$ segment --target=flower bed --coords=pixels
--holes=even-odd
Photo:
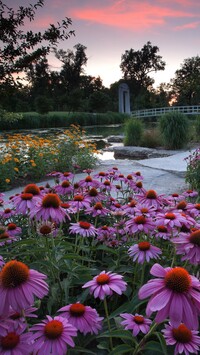
[[[20,194],[11,197],[4,206],[4,197],[1,193],[0,230],[0,271],[0,354],[6,354],[117,354],[197,354],[200,350],[199,321],[200,309],[200,286],[199,275],[200,253],[200,204],[196,202],[197,192],[189,190],[181,194],[159,195],[153,190],[146,190],[143,184],[143,177],[140,172],[133,172],[125,177],[116,167],[94,174],[87,168],[84,179],[74,183],[74,173],[67,171],[50,173],[55,179],[55,186],[41,186],[29,183]]]

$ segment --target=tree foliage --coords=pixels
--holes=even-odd
[[[171,80],[172,86],[172,93],[176,100],[179,105],[198,105],[200,102],[200,57],[198,56],[185,59],[183,63],[181,64],[181,68],[175,72],[175,76],[173,80]]]
[[[159,50],[158,46],[153,46],[149,40],[142,48],[141,50],[135,51],[134,49],[126,50],[124,54],[122,54],[120,67],[123,73],[125,79],[138,81],[142,86],[147,87],[152,86],[154,81],[149,75],[150,72],[156,72],[165,69],[165,62],[163,61],[161,56],[157,54]]]
[[[39,8],[44,6],[44,0],[38,0],[34,5],[30,5],[27,7],[20,6],[17,11],[15,11],[0,0],[0,39],[1,43],[0,54],[0,81],[12,80],[12,74],[24,71],[28,66],[39,58],[47,56],[49,54],[53,47],[57,46],[59,42],[69,38],[75,31],[68,31],[68,28],[72,23],[71,19],[67,17],[63,20],[55,25],[56,24],[51,24],[43,33],[39,31],[35,33],[31,30],[26,31],[24,28],[25,20],[30,22],[34,20],[36,12]]]

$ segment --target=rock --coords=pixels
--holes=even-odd
[[[116,136],[111,136],[107,137],[107,141],[113,143],[111,142],[116,143],[122,143],[124,139],[124,135],[116,135],[118,136],[114,135]]]

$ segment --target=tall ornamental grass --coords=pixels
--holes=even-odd
[[[124,145],[127,146],[139,146],[141,142],[144,128],[142,122],[135,118],[130,118],[132,119],[127,120],[125,124],[125,132]]]
[[[200,148],[198,148],[191,154],[186,158],[187,166],[186,177],[186,181],[190,184],[191,188],[197,190],[200,195]]]
[[[160,117],[159,122],[159,126],[165,147],[169,149],[180,149],[187,145],[188,142],[190,138],[190,135],[189,124],[187,116],[181,113],[177,112],[170,112]]]

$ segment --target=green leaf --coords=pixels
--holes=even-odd
[[[112,337],[113,338],[118,338],[126,340],[129,340],[135,343],[135,340],[132,334],[128,331],[121,329],[119,330],[113,330],[115,331],[101,333],[97,338],[106,338],[104,337],[108,338]]]
[[[163,350],[160,344],[161,343],[159,343],[155,341],[152,341],[148,342],[145,346],[143,350],[143,353],[146,355],[157,355],[161,354],[163,355]]]
[[[111,351],[110,350],[109,355],[115,355],[119,354],[119,355],[127,353],[131,351],[133,352],[134,348],[133,348],[129,345],[125,344],[121,344],[123,345],[120,345],[116,347]]]
[[[157,332],[153,333],[156,335],[159,340],[163,353],[163,355],[168,355],[168,353],[165,339],[163,335],[161,334],[163,333]]]

